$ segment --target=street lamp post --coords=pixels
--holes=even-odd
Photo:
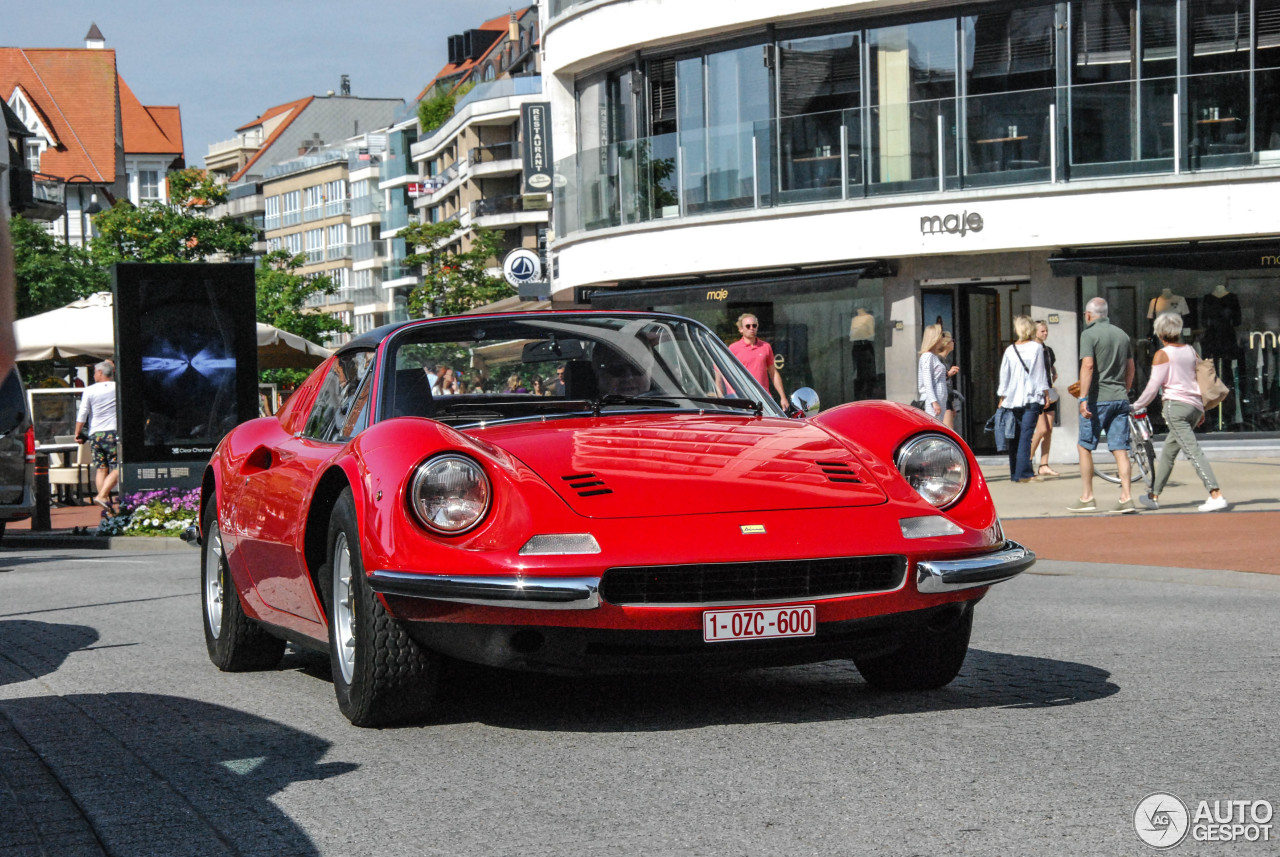
[[[89,206],[85,207],[83,197],[84,183],[77,183],[78,212],[80,220],[80,234],[81,246],[85,245],[85,230],[86,215],[90,217],[106,209],[98,203],[97,192],[97,183],[87,176],[79,174],[64,178],[64,243],[70,245],[69,224],[70,219],[66,188],[74,179],[81,179],[90,184],[92,191]],[[107,193],[104,187],[103,194]]]

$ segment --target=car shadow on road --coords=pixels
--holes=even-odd
[[[295,782],[329,779],[357,769],[357,764],[321,761],[332,744],[309,733],[240,711],[187,698],[141,693],[104,693],[0,700],[0,716],[6,717],[79,808],[108,854],[162,854],[174,857],[251,854],[312,855],[321,853],[304,830],[274,804],[271,797]],[[46,853],[60,853],[56,836],[51,836]]]
[[[55,672],[72,652],[87,649],[99,640],[97,629],[85,626],[16,619],[0,620],[0,686],[37,678]]]
[[[1037,709],[1095,701],[1119,692],[1108,671],[1088,664],[972,649],[959,676],[950,685],[934,691],[893,693],[878,691],[867,685],[851,662],[835,661],[805,666],[723,673],[581,678],[519,673],[470,665],[453,665],[443,683],[440,706],[432,723],[480,722],[500,727],[541,731],[584,731],[589,732],[685,730],[725,724],[849,720],[962,709]]]

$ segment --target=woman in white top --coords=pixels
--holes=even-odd
[[[1164,346],[1154,355],[1149,382],[1133,407],[1135,413],[1142,413],[1159,391],[1163,401],[1162,412],[1169,431],[1156,468],[1155,478],[1149,494],[1138,498],[1147,508],[1158,509],[1158,497],[1169,478],[1179,450],[1184,451],[1210,495],[1208,500],[1197,508],[1201,511],[1210,512],[1226,509],[1229,505],[1222,495],[1212,469],[1198,444],[1193,431],[1204,421],[1204,409],[1196,377],[1197,352],[1181,341],[1184,320],[1180,314],[1167,311],[1154,320],[1153,330]]]
[[[950,334],[944,332],[939,324],[926,326],[923,336],[918,364],[917,379],[917,399],[922,402],[925,412],[943,422],[948,399],[947,377],[959,370],[954,368],[949,372],[942,360],[942,356],[948,353],[953,344]]]
[[[1028,315],[1016,316],[1013,323],[1017,341],[1006,349],[1003,356],[997,393],[1000,397],[1000,406],[1013,412],[1015,424],[1015,434],[1008,441],[1011,481],[1019,483],[1044,481],[1034,473],[1031,463],[1031,443],[1040,414],[1047,401],[1047,393],[1050,388],[1042,345],[1034,339],[1036,326]]]

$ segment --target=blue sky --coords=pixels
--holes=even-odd
[[[117,69],[143,104],[181,106],[186,158],[189,165],[202,166],[208,144],[233,137],[236,128],[252,120],[270,106],[338,89],[342,73],[350,76],[353,96],[412,99],[447,60],[447,37],[514,9],[524,8],[528,3],[499,0],[385,0],[374,2],[322,0],[225,0],[215,3],[178,0],[58,0],[52,3],[7,3],[0,45],[15,47],[83,47],[85,35],[95,21],[117,56]]]

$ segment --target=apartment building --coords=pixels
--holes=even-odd
[[[409,201],[421,222],[457,222],[452,244],[462,250],[469,249],[475,229],[491,229],[503,232],[504,251],[521,247],[545,253],[550,201],[548,193],[524,194],[524,168],[520,150],[523,105],[542,101],[542,82],[539,72],[539,20],[536,6],[530,6],[449,38],[449,61],[420,97],[425,100],[444,93],[455,93],[454,113],[437,128],[423,129],[408,151],[416,170],[417,189]]]
[[[1280,0],[1063,0],[1059,2],[791,2],[686,3],[673,0],[552,0],[543,11],[544,95],[552,106],[556,175],[553,297],[560,304],[671,309],[700,318],[731,339],[738,314],[754,312],[775,349],[788,387],[813,386],[827,406],[862,398],[914,399],[916,353],[924,325],[940,322],[956,335],[960,388],[966,398],[958,429],[978,449],[991,445],[982,425],[996,405],[997,368],[1017,314],[1046,319],[1064,385],[1075,378],[1083,302],[1098,295],[1110,301],[1112,321],[1132,336],[1142,384],[1153,354],[1152,317],[1171,307],[1183,316],[1188,337],[1217,367],[1234,394],[1205,427],[1227,440],[1280,429],[1280,209],[1273,203],[1280,179]],[[1061,461],[1075,456],[1076,409],[1065,408],[1052,455]]]

